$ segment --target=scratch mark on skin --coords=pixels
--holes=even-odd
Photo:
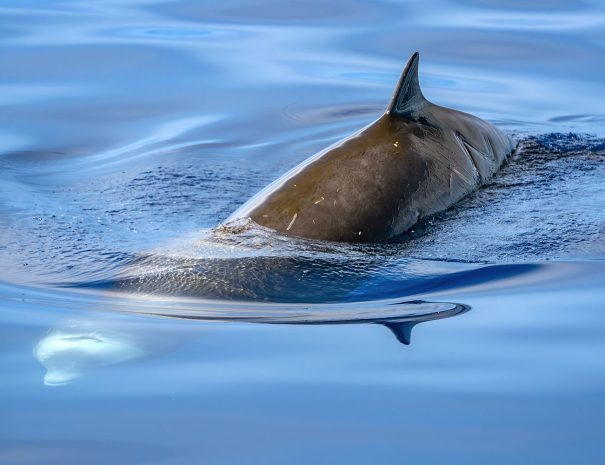
[[[454,134],[457,141],[461,147],[471,163],[474,169],[478,176],[480,176],[480,173],[474,158],[472,157],[471,149],[477,151],[470,144],[466,142],[460,134],[456,132]],[[462,175],[458,170],[452,170],[457,174],[463,178],[470,186],[473,183],[468,182],[466,177]]]
[[[483,136],[487,142],[490,158],[492,160],[496,160],[497,156],[497,152],[495,147],[491,138],[487,136]]]
[[[286,231],[289,231],[293,225],[297,217],[297,213],[295,213],[291,221],[286,229]]]
[[[470,186],[474,185],[473,184],[473,180],[470,179],[458,170],[454,168],[452,168],[452,174],[455,174],[459,176],[464,182]]]
[[[316,205],[325,200],[326,199],[322,196],[323,197],[319,197],[321,198],[313,203]]]

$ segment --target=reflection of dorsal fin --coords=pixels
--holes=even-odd
[[[398,341],[408,346],[411,342],[411,334],[412,328],[418,323],[414,322],[382,322],[378,323],[388,327],[396,337]]]
[[[400,78],[394,95],[387,109],[387,113],[396,116],[415,119],[419,117],[420,112],[427,102],[423,95],[419,85],[418,74],[419,53],[415,52],[409,60]]]

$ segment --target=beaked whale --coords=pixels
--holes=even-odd
[[[497,128],[473,116],[431,104],[422,95],[418,81],[418,53],[408,62],[385,114],[364,129],[314,156],[273,183],[238,210],[223,224],[200,237],[199,231],[161,252],[139,256],[109,284],[113,292],[146,294],[152,298],[164,295],[182,298],[208,299],[210,308],[196,307],[188,314],[177,304],[178,313],[152,313],[157,315],[212,320],[231,320],[283,324],[329,324],[374,323],[388,327],[401,343],[409,344],[412,327],[420,322],[459,314],[468,309],[464,304],[436,303],[414,298],[417,280],[399,287],[397,301],[382,305],[379,300],[357,301],[358,296],[365,295],[363,281],[374,274],[361,271],[366,263],[362,257],[351,261],[346,244],[309,243],[305,238],[342,242],[378,241],[390,239],[403,233],[421,218],[445,209],[475,189],[493,175],[513,149],[512,141]],[[57,338],[53,336],[41,346],[41,358],[47,365],[63,367],[63,352],[55,350]],[[243,300],[267,303],[238,312]],[[107,338],[107,348],[120,347],[111,333]],[[277,317],[275,303],[285,304],[286,311]],[[120,359],[109,349],[106,363]],[[434,305],[452,306],[444,311],[435,311]],[[88,356],[90,345],[86,342],[80,349]],[[213,305],[229,309],[223,316]],[[293,236],[284,241],[275,232]],[[379,314],[385,310],[394,313],[385,318]],[[57,341],[62,344],[65,337],[59,332]],[[296,307],[302,310],[300,317],[293,314]],[[353,267],[354,272],[342,273],[345,268]]]
[[[287,235],[320,240],[346,242],[371,242],[391,239],[404,233],[420,219],[446,209],[479,187],[494,174],[514,149],[513,141],[498,128],[472,115],[435,105],[425,99],[419,86],[418,71],[419,55],[416,51],[408,61],[385,113],[371,124],[304,161],[249,200],[226,220],[225,226],[234,221],[248,218],[260,225]]]

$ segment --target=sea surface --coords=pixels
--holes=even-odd
[[[4,0],[0,12],[0,465],[168,465],[451,464],[605,464],[605,3],[599,0],[478,0],[374,1],[182,0],[58,1]],[[215,228],[252,195],[304,159],[374,120],[384,111],[408,57],[420,51],[420,80],[425,96],[434,103],[470,112],[503,128],[518,144],[516,153],[487,185],[447,211],[422,221],[400,240],[378,244],[338,244],[289,238],[249,224]]]

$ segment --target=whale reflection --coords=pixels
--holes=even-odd
[[[248,220],[241,220],[219,228],[179,237],[159,248],[134,256],[116,273],[97,280],[61,283],[65,287],[86,293],[91,292],[112,311],[157,317],[208,321],[311,325],[358,324],[378,324],[389,329],[399,343],[410,345],[412,328],[421,322],[450,317],[464,312],[469,308],[458,303],[405,300],[432,283],[443,271],[443,265],[430,262],[398,270],[390,299],[372,295],[367,288],[377,281],[388,264],[389,257],[376,265],[376,246],[333,243],[281,236]],[[35,349],[36,358],[47,368],[45,383],[49,385],[65,384],[95,369],[149,356],[164,349],[153,338],[145,339],[114,325],[81,321],[52,329]],[[450,272],[467,269],[468,265],[447,265]],[[98,308],[98,301],[90,304],[92,309]]]
[[[65,385],[100,368],[161,354],[179,347],[203,334],[199,327],[188,330],[167,327],[158,319],[153,320],[155,324],[142,326],[138,318],[136,324],[122,318],[100,319],[81,319],[67,320],[51,328],[48,332],[35,346],[33,352],[35,357],[45,368],[44,384],[48,386]],[[387,327],[401,344],[410,345],[411,329],[419,323],[451,317],[466,312],[470,307],[461,304],[413,301],[405,302],[360,303],[342,305],[339,310],[328,304],[323,312],[309,306],[291,309],[276,305],[240,303],[234,311],[221,314],[216,309],[202,308],[181,309],[172,312],[167,308],[148,307],[144,310],[133,307],[131,312],[165,318],[228,322],[249,322],[271,324],[310,325],[378,324]]]

